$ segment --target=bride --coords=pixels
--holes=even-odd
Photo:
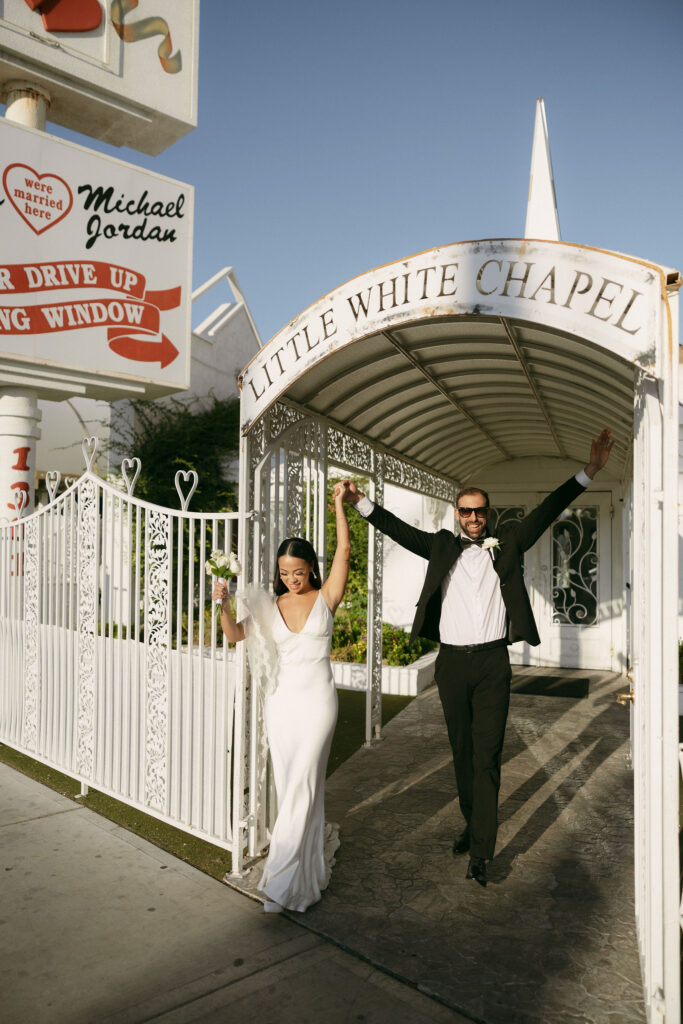
[[[326,580],[321,580],[316,553],[309,542],[300,538],[286,538],[278,548],[273,585],[275,599],[267,612],[265,626],[278,652],[276,678],[265,699],[265,720],[278,803],[278,813],[260,886],[266,897],[264,911],[278,913],[284,908],[301,912],[318,901],[329,880],[332,850],[325,850],[324,786],[328,756],[337,716],[337,698],[329,658],[334,614],[344,594],[349,570],[350,545],[348,525],[342,501],[343,487],[339,483],[334,490],[337,544],[333,562]],[[232,615],[226,581],[220,580],[213,587],[213,600],[221,600],[221,624],[226,637],[233,642],[244,640],[255,626],[249,617],[236,623]]]

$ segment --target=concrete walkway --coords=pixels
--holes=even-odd
[[[261,906],[89,810],[0,764],[0,868],[3,882],[0,915],[0,1005],[3,1024],[115,1024],[251,1021],[268,1024],[333,1024],[402,1022],[459,1024],[466,1019],[285,918],[263,914]]]
[[[341,822],[342,843],[328,893],[304,915],[264,916],[261,906],[94,813],[0,764],[0,860],[4,881],[0,917],[0,984],[3,1024],[67,1024],[214,1021],[257,1021],[261,1024],[419,1024],[431,1021],[503,1024],[640,1024],[645,1021],[634,929],[632,862],[632,775],[627,765],[629,714],[614,703],[622,679],[613,675],[526,670],[517,673],[505,748],[498,849],[487,890],[464,878],[467,858],[452,859],[449,846],[459,822],[449,753],[436,691],[426,691],[386,727],[384,741],[351,757],[328,781],[328,819]],[[253,896],[261,873],[257,864],[239,885]]]
[[[450,848],[454,832],[461,828],[450,755],[437,693],[432,687],[387,725],[382,743],[360,751],[341,766],[327,782],[327,818],[341,823],[341,844],[328,893],[304,916],[305,925],[361,954],[371,962],[420,987],[473,1020],[493,1024],[636,1024],[646,1021],[634,924],[632,773],[627,763],[629,715],[614,699],[626,681],[613,674],[527,668],[516,671],[504,754],[497,856],[490,865],[487,889],[465,879],[467,857],[452,858]],[[240,884],[253,892],[259,883],[258,867]]]

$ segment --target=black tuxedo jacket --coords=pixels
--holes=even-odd
[[[522,571],[522,557],[556,518],[584,489],[573,476],[558,488],[522,520],[503,525],[496,534],[500,542],[500,547],[492,550],[495,570],[499,576],[502,595],[508,618],[508,643],[523,640],[536,647],[540,641]],[[460,537],[445,528],[436,533],[425,532],[407,524],[380,506],[376,505],[368,519],[371,524],[405,548],[428,560],[428,567],[411,632],[411,641],[418,635],[438,641],[441,610],[441,583],[461,554],[463,547]]]

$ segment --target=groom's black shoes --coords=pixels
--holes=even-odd
[[[470,837],[469,826],[467,826],[461,834],[455,838],[452,849],[453,856],[456,856],[468,852],[470,848]]]
[[[468,879],[472,878],[476,881],[483,887],[487,887],[487,879],[486,862],[484,858],[475,857],[471,857],[469,863],[466,878]]]

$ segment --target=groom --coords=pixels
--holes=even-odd
[[[535,647],[540,641],[523,577],[522,556],[570,503],[580,495],[607,461],[613,444],[607,428],[591,444],[590,460],[584,469],[560,486],[522,520],[501,526],[498,537],[490,537],[487,528],[490,511],[488,494],[479,487],[465,487],[457,496],[455,509],[460,532],[457,536],[445,528],[434,535],[408,525],[358,491],[353,481],[344,481],[344,500],[351,503],[372,525],[404,547],[429,561],[411,633],[411,641],[418,635],[441,641],[434,672],[452,749],[460,805],[467,827],[454,841],[453,855],[470,852],[467,876],[485,887],[487,883],[486,862],[494,856],[502,750],[509,703],[511,673],[507,645],[522,640]]]

